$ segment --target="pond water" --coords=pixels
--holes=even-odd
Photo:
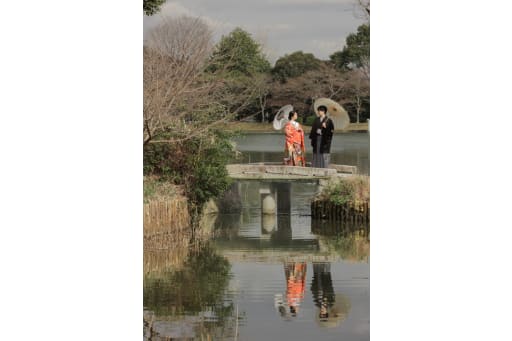
[[[335,164],[350,165],[358,166],[359,173],[369,175],[370,173],[370,152],[369,148],[370,140],[370,134],[365,133],[348,133],[334,134],[331,146],[331,163]],[[284,151],[284,134],[280,133],[252,133],[236,139],[237,147],[243,154],[242,159],[237,161],[241,163],[254,162],[282,162]],[[310,141],[306,134],[306,161],[312,161],[312,149],[310,145]]]
[[[370,239],[369,226],[356,226],[312,220],[310,214],[310,201],[318,190],[317,182],[281,182],[241,181],[235,183],[222,201],[219,214],[211,216],[206,220],[213,237],[189,250],[173,246],[162,256],[171,259],[169,267],[161,266],[165,261],[160,259],[155,271],[151,271],[152,258],[145,262],[144,291],[144,340],[369,340],[370,314]],[[353,136],[341,138],[344,142],[352,141],[352,151],[360,154],[358,167],[369,170],[368,150],[364,151],[364,136]],[[269,188],[277,191],[277,215],[263,215],[261,209],[261,191]],[[282,146],[282,136],[271,135],[274,143],[265,135],[264,143],[267,149],[262,155],[263,161],[268,161]],[[256,136],[251,135],[239,141],[241,149],[250,148]],[[334,153],[333,157],[343,160],[345,156]]]

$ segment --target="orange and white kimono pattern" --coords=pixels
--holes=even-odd
[[[305,167],[306,164],[305,155],[304,132],[299,123],[294,121],[289,121],[284,127],[286,139],[285,142],[285,154],[284,163],[287,165],[297,166],[301,166]]]
[[[302,300],[303,300],[305,291],[306,275],[307,266],[306,262],[298,262],[296,263],[285,263],[285,274],[287,282],[286,302],[289,307],[293,309],[292,313],[297,313]]]

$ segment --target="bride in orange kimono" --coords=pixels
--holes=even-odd
[[[289,122],[285,126],[285,134],[286,138],[285,145],[285,157],[284,161],[286,165],[299,166],[306,167],[304,136],[304,132],[300,124],[296,121],[298,116],[297,111],[292,111],[289,115]]]

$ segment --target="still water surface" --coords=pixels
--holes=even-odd
[[[144,279],[144,340],[369,340],[369,257],[369,226],[350,226],[311,220],[309,203],[318,190],[316,182],[296,182],[279,184],[287,189],[287,193],[278,192],[278,201],[288,203],[275,217],[261,215],[260,189],[269,185],[258,181],[241,181],[233,185],[230,198],[225,201],[220,214],[211,217],[212,239],[184,253],[176,248],[166,251],[168,256],[182,252],[164,271],[146,271]],[[262,161],[269,161],[280,147],[268,142]],[[368,151],[359,145],[359,166],[364,169]],[[252,141],[239,141],[239,146],[253,146]],[[334,154],[338,159],[344,159],[344,155]],[[356,141],[361,137],[353,136]]]
[[[342,134],[334,134],[331,146],[331,163],[335,164],[350,165],[358,166],[359,173],[369,175],[370,169],[370,157],[369,152],[370,135],[367,133],[344,133]],[[280,133],[272,133],[260,134],[253,133],[236,139],[237,147],[243,154],[242,159],[239,163],[254,162],[282,162],[283,158],[284,144],[284,134]],[[308,136],[308,131],[306,130],[305,142],[306,146],[306,160],[312,161],[312,150]]]

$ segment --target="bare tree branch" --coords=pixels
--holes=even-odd
[[[364,19],[365,18],[369,23],[370,17],[370,0],[357,0],[357,4],[356,4],[360,10],[361,13]]]
[[[236,78],[231,77],[229,70],[231,64],[234,60],[234,51],[229,55],[213,54],[212,31],[201,19],[186,17],[179,18],[167,18],[151,32],[144,50],[144,105],[143,110],[144,122],[143,137],[144,145],[151,142],[170,143],[184,141],[204,133],[218,124],[227,122],[245,109],[261,96],[266,96],[267,92],[265,80],[251,76]]]

